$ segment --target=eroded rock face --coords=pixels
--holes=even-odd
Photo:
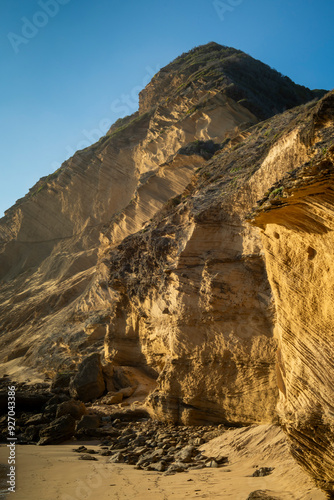
[[[0,222],[0,276],[2,283],[0,293],[1,357],[11,370],[24,356],[24,363],[35,366],[41,363],[51,376],[58,370],[72,370],[83,356],[102,347],[115,297],[113,291],[107,286],[108,268],[103,266],[104,256],[129,235],[145,229],[147,223],[168,201],[181,194],[193,178],[194,173],[211,155],[201,153],[201,148],[193,148],[194,154],[176,152],[193,141],[214,141],[216,151],[224,141],[234,146],[243,138],[242,132],[262,118],[314,98],[313,92],[292,82],[258,61],[235,49],[211,43],[181,56],[157,73],[140,95],[139,112],[117,121],[97,143],[77,153],[63,164],[60,169],[39,181],[26,196],[14,205]]]
[[[17,359],[24,356],[26,363],[34,366],[40,362],[52,374],[60,367],[71,370],[80,359],[80,352],[87,354],[103,346],[103,337],[110,319],[110,304],[114,299],[112,291],[108,288],[102,263],[96,271],[98,253],[103,264],[103,254],[130,234],[137,232],[173,197],[180,195],[204,160],[202,154],[176,154],[179,149],[194,140],[221,142],[241,124],[252,124],[258,121],[257,116],[223,92],[218,86],[215,92],[196,80],[187,91],[181,92],[174,86],[169,89],[176,94],[166,102],[163,93],[150,109],[117,122],[99,142],[77,153],[63,164],[60,170],[38,182],[26,197],[18,201],[0,221],[0,276],[2,283],[0,294],[1,353],[3,362],[15,364]]]
[[[334,468],[334,400],[333,331],[334,327],[333,294],[334,197],[332,188],[334,172],[334,149],[332,143],[334,128],[334,93],[330,93],[318,106],[313,119],[319,141],[318,146],[314,151],[312,160],[281,181],[272,192],[277,195],[264,201],[254,215],[253,222],[263,228],[262,240],[265,251],[267,271],[275,299],[277,315],[275,334],[279,342],[277,361],[278,384],[280,391],[278,410],[282,423],[292,442],[292,453],[316,480],[321,487],[333,496],[334,492],[333,472]]]
[[[234,49],[209,44],[181,56],[157,74],[141,94],[139,112],[116,122],[98,143],[74,155],[56,173],[38,182],[24,199],[18,201],[0,222],[0,308],[2,372],[19,370],[24,363],[51,374],[73,371],[81,360],[95,352],[104,352],[104,369],[108,390],[134,389],[132,397],[148,398],[150,413],[161,420],[186,423],[227,422],[241,424],[271,422],[277,420],[276,406],[280,389],[279,415],[294,442],[294,454],[330,492],[330,477],[333,409],[331,405],[331,317],[330,301],[332,198],[330,185],[333,94],[274,116],[283,110],[309,101],[318,94],[296,85],[263,64]],[[85,401],[103,394],[104,384],[101,365],[95,365],[76,388],[76,395]],[[282,191],[279,181],[289,172],[311,161],[317,161],[297,179],[291,200],[282,204],[277,197]],[[264,197],[264,204],[255,224],[268,230],[262,241],[259,228],[249,225],[247,217],[257,200]],[[267,255],[270,284],[264,259],[264,247]],[[315,181],[304,186],[304,177]],[[313,281],[316,285],[311,293],[308,287]]]
[[[308,144],[295,124],[300,109],[273,119],[262,128],[254,128],[237,149],[225,148],[202,167],[184,194],[158,214],[143,232],[129,237],[109,253],[110,286],[115,292],[115,307],[105,342],[105,354],[110,361],[126,365],[134,364],[150,370],[157,375],[157,387],[149,399],[152,413],[160,419],[186,423],[227,422],[240,423],[273,421],[276,417],[275,408],[278,394],[275,370],[276,341],[273,335],[275,316],[262,253],[262,246],[258,231],[251,228],[244,219],[258,199],[276,181],[295,166],[304,164],[308,156]]]
[[[180,199],[175,207],[158,215],[145,233],[129,238],[110,253],[110,286],[119,293],[119,305],[106,338],[106,353],[112,359],[130,361],[123,344],[127,339],[138,352],[137,362],[154,368],[158,374],[157,385],[149,400],[153,413],[162,419],[194,423],[217,419],[240,422],[250,415],[257,422],[262,395],[268,412],[260,412],[263,419],[275,418],[276,388],[280,389],[279,416],[291,439],[293,453],[324,489],[332,494],[333,446],[333,388],[331,291],[332,203],[331,179],[333,170],[332,138],[333,134],[332,105],[333,93],[329,93],[321,102],[272,119],[262,131],[257,130],[237,149],[237,156],[223,151],[203,168],[186,198]],[[267,288],[259,234],[246,227],[245,215],[264,192],[265,196],[256,215],[256,225],[267,228],[263,241],[271,284],[276,303],[275,312],[270,313],[270,293]],[[278,140],[262,140],[271,129],[279,134]],[[286,199],[281,179],[290,171]],[[258,388],[262,377],[263,394],[252,390],[251,383]],[[238,313],[234,324],[231,313],[236,305]],[[275,362],[273,357],[276,338],[279,344]],[[255,308],[258,324],[251,322]],[[273,325],[275,336],[267,335]],[[248,159],[243,161],[244,146]],[[233,394],[239,394],[234,405]],[[233,364],[237,368],[233,379]]]

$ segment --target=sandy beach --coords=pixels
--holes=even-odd
[[[80,461],[77,453],[71,451],[79,444],[84,444],[90,447],[99,450],[98,441],[79,442],[74,441],[55,446],[17,446],[16,479],[16,492],[7,494],[7,500],[89,500],[96,498],[103,500],[164,500],[168,499],[179,500],[200,498],[246,500],[251,491],[262,490],[281,500],[325,500],[325,495],[317,489],[307,476],[289,455],[285,436],[277,426],[252,426],[252,427],[230,430],[223,435],[203,445],[202,449],[213,456],[225,455],[230,458],[226,466],[216,469],[208,468],[170,475],[149,471],[138,470],[129,465],[108,463],[109,457],[97,456],[98,461]],[[256,467],[274,467],[273,473],[265,477],[251,477]],[[0,463],[6,464],[8,453],[6,445],[0,445]]]

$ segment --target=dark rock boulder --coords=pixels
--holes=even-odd
[[[101,396],[105,389],[105,384],[102,371],[102,366],[99,353],[93,353],[84,359],[80,364],[78,368],[78,372],[72,380],[70,384],[70,393],[72,397],[79,399],[84,402],[88,402]]]
[[[64,415],[70,415],[76,420],[80,420],[81,417],[87,413],[87,410],[84,404],[80,401],[73,400],[69,400],[62,403],[58,405],[56,415],[57,419],[58,418]]]
[[[267,490],[257,490],[253,492],[247,497],[247,500],[280,500],[279,498],[268,493],[267,494]]]
[[[114,455],[107,461],[110,463],[124,463],[124,457],[122,452],[118,452]]]
[[[70,400],[70,397],[63,393],[58,393],[60,394],[56,394],[53,396],[51,398],[48,402],[48,405],[52,405],[56,404],[57,405],[69,400]]]
[[[50,421],[47,416],[47,415],[41,413],[37,413],[29,418],[29,419],[25,421],[25,426],[35,426],[37,425],[49,423]]]
[[[188,463],[192,461],[192,457],[194,453],[195,449],[195,447],[190,445],[183,448],[176,454],[175,458],[185,463]]]
[[[271,474],[274,469],[275,468],[269,467],[263,467],[256,469],[252,475],[254,477],[263,477],[268,475]]]
[[[70,415],[64,415],[59,418],[55,419],[51,424],[40,431],[40,439],[38,443],[39,445],[56,444],[71,438],[75,431],[75,419]]]
[[[51,420],[55,419],[58,406],[57,404],[47,404],[44,409],[43,414],[44,415]]]
[[[79,456],[79,460],[98,461],[97,460],[97,458],[89,454],[83,454]]]
[[[82,419],[77,423],[76,428],[76,433],[82,434],[86,433],[90,435],[92,431],[96,430],[100,425],[100,417],[96,415],[84,415],[80,418]]]
[[[38,442],[40,438],[40,433],[45,426],[46,425],[40,424],[31,424],[33,425],[28,425],[25,429],[23,434],[21,435],[20,442]]]
[[[75,372],[59,372],[55,377],[51,385],[51,391],[55,393],[59,393],[68,391],[71,380],[72,377],[75,376]]]

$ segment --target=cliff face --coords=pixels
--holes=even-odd
[[[109,269],[109,286],[117,292],[114,316],[109,325],[105,343],[106,356],[108,360],[126,365],[134,363],[152,371],[157,377],[157,387],[149,399],[152,410],[160,418],[187,423],[204,422],[209,420],[241,423],[270,421],[274,419],[277,394],[275,367],[276,340],[273,335],[275,312],[262,255],[262,247],[258,231],[250,227],[245,218],[260,196],[288,171],[306,161],[309,153],[301,128],[297,125],[302,110],[297,109],[248,130],[236,149],[225,146],[197,172],[181,197],[174,198],[141,232],[128,237],[116,249],[111,249],[104,262]]]
[[[6,370],[17,364],[15,360],[25,355],[25,361],[48,370],[58,369],[62,364],[71,365],[80,360],[81,354],[103,345],[103,326],[96,326],[100,333],[92,334],[93,326],[108,320],[113,294],[105,284],[103,276],[95,278],[98,252],[103,256],[105,249],[122,241],[126,236],[139,230],[170,198],[181,193],[190,180],[194,171],[203,160],[203,154],[173,156],[183,146],[194,140],[203,141],[214,140],[217,145],[242,124],[256,123],[258,118],[219,89],[207,91],[201,84],[194,82],[190,91],[182,93],[176,88],[171,86],[171,96],[167,104],[164,95],[156,96],[154,108],[142,96],[140,107],[149,110],[118,121],[100,141],[87,149],[78,152],[56,172],[40,180],[26,196],[9,209],[0,223],[0,276],[2,280],[0,313],[2,361],[14,361]],[[204,151],[204,157],[213,153]]]
[[[146,400],[152,414],[160,419],[187,424],[217,422],[240,424],[282,421],[292,439],[295,456],[331,492],[333,428],[331,343],[331,278],[332,188],[333,93],[329,93],[318,102],[313,98],[321,95],[298,85],[241,52],[212,43],[185,53],[159,72],[141,93],[138,113],[117,121],[99,142],[73,156],[56,172],[41,180],[0,220],[0,309],[2,373],[18,373],[25,364],[52,376],[56,371],[72,368],[88,353],[103,352],[106,368],[122,367],[134,379],[154,388]],[[249,224],[249,215],[259,199],[263,200]]]
[[[127,236],[140,230],[168,200],[181,193],[191,180],[195,170],[218,149],[223,141],[234,144],[243,138],[238,133],[256,122],[262,114],[274,113],[277,107],[282,106],[282,97],[276,99],[274,90],[267,90],[265,106],[259,108],[253,88],[248,90],[247,100],[238,101],[232,96],[246,91],[239,81],[241,77],[240,65],[248,63],[248,77],[255,79],[259,66],[273,82],[279,83],[289,97],[284,106],[293,105],[313,97],[312,92],[288,82],[269,68],[239,51],[210,43],[182,56],[158,73],[141,94],[139,112],[116,122],[105,137],[91,147],[77,153],[56,172],[40,180],[26,196],[9,209],[0,223],[0,276],[2,280],[0,313],[2,361],[12,362],[3,370],[14,370],[17,364],[28,363],[50,371],[77,363],[83,355],[93,349],[101,348],[113,305],[114,291],[108,288],[103,264],[104,254]],[[195,140],[196,144],[177,155],[177,151]],[[258,111],[256,115],[248,109],[253,105]],[[100,257],[97,272],[98,253]]]
[[[333,144],[334,120],[334,93],[332,92],[317,106],[312,118],[312,127],[318,142],[313,149],[310,161],[287,176],[275,186],[276,197],[263,201],[253,216],[253,223],[263,228],[262,239],[266,257],[266,265],[275,300],[277,315],[275,334],[279,344],[277,363],[277,370],[280,393],[278,407],[280,418],[292,442],[292,453],[311,474],[322,488],[333,494],[334,490],[333,474],[334,466],[334,391],[333,336],[334,315],[333,310],[333,231],[334,227],[333,202],[334,148]]]

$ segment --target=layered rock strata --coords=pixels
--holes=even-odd
[[[149,367],[158,376],[156,389],[149,398],[153,413],[162,419],[187,423],[201,423],[209,421],[224,421],[244,424],[251,421],[259,423],[275,419],[277,385],[275,372],[276,344],[272,331],[276,320],[262,254],[262,247],[258,231],[251,228],[245,218],[258,198],[286,173],[307,160],[318,140],[307,124],[299,125],[301,116],[308,116],[309,124],[313,123],[315,103],[301,109],[293,110],[252,128],[240,138],[237,148],[224,147],[198,171],[182,197],[176,198],[165,207],[142,232],[130,236],[105,256],[104,265],[110,268],[110,286],[115,292],[115,308],[105,341],[106,358],[111,362]]]
[[[333,294],[334,196],[333,188],[334,170],[334,93],[330,93],[317,107],[313,123],[316,134],[320,140],[312,158],[305,165],[296,169],[273,188],[267,199],[262,200],[251,221],[263,229],[262,239],[266,257],[266,267],[274,296],[277,315],[275,333],[279,343],[277,362],[278,384],[280,391],[278,410],[281,421],[292,442],[292,452],[295,457],[330,495],[334,498],[334,398],[333,332],[334,328]]]
[[[129,235],[145,229],[145,225],[168,201],[181,194],[193,178],[194,173],[224,142],[234,146],[246,135],[242,132],[262,118],[315,97],[316,93],[298,85],[238,50],[211,43],[184,54],[158,73],[140,95],[139,112],[117,121],[100,141],[85,150],[79,151],[56,171],[38,182],[27,195],[7,211],[0,223],[0,330],[1,360],[7,363],[2,372],[16,373],[22,364],[36,366],[52,374],[62,368],[74,368],[84,355],[103,349],[103,340],[113,313],[115,292],[107,286],[108,268],[102,264],[111,246],[115,247]],[[215,145],[201,147],[211,139]],[[181,150],[193,141],[193,148]]]
[[[331,175],[333,124],[333,93],[316,102],[322,94],[302,87],[241,52],[212,43],[182,55],[158,73],[140,95],[139,112],[118,121],[98,143],[74,155],[56,172],[41,180],[7,212],[0,224],[0,309],[2,372],[15,373],[25,364],[51,375],[62,369],[74,369],[82,359],[95,352],[104,352],[104,373],[130,373],[129,387],[140,386],[148,397],[147,404],[153,416],[172,423],[197,424],[216,422],[239,424],[276,422],[276,405],[279,397],[279,415],[294,442],[294,453],[326,489],[331,492],[332,438],[330,313]],[[291,194],[280,200],[285,187],[279,182],[290,172]],[[259,198],[263,200],[251,226],[246,219]],[[267,278],[264,251],[267,255],[270,283]],[[268,228],[265,237],[255,225]]]

